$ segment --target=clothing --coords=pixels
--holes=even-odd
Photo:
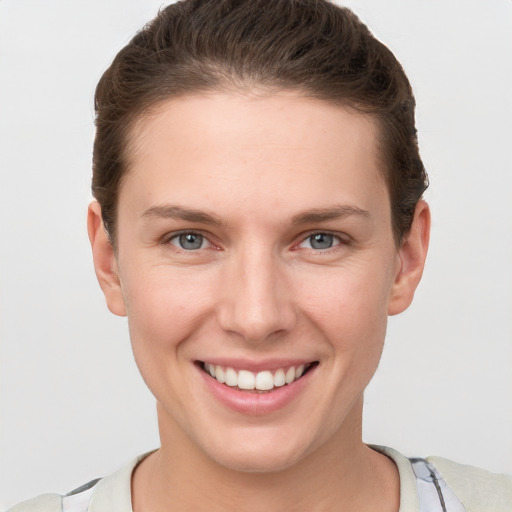
[[[141,455],[112,475],[91,483],[91,488],[83,490],[87,485],[80,488],[69,496],[63,498],[56,494],[46,494],[13,507],[9,512],[69,512],[81,509],[88,512],[132,512],[131,501],[131,477],[134,467],[147,455]],[[474,467],[461,465],[443,458],[431,457],[426,460],[435,466],[455,495],[462,504],[466,512],[512,512],[512,476],[494,474]],[[391,448],[376,446],[371,447],[386,455],[396,463],[400,478],[400,505],[399,512],[424,512],[420,507],[418,488],[418,480],[414,474],[411,460]],[[432,512],[442,512],[442,506],[436,505]]]

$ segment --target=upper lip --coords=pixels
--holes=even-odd
[[[267,370],[270,371],[277,370],[281,368],[288,368],[292,366],[308,365],[317,361],[313,359],[297,358],[289,358],[269,359],[256,361],[242,358],[220,358],[215,357],[196,361],[199,363],[207,363],[213,365],[232,368],[235,370],[246,370],[254,372],[258,372]]]

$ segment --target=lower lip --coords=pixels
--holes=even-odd
[[[316,366],[312,368],[299,379],[290,384],[275,388],[271,391],[263,393],[241,391],[237,388],[228,386],[220,383],[208,374],[201,368],[197,366],[198,371],[211,394],[219,401],[230,409],[240,413],[257,416],[269,414],[280,410],[284,408],[298,397],[307,385],[316,370]]]

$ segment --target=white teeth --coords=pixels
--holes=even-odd
[[[286,384],[289,384],[295,380],[295,369],[294,367],[290,367],[287,371],[285,376],[285,380]]]
[[[286,381],[285,377],[285,373],[283,369],[278,369],[274,376],[274,386],[279,387],[285,385]]]
[[[245,370],[241,370],[238,374],[238,386],[240,389],[249,390],[253,390],[255,387],[255,377],[253,373]]]
[[[257,374],[256,377],[255,387],[259,390],[271,390],[274,386],[274,379],[270,371],[262,371]]]
[[[225,383],[226,381],[225,373],[221,366],[217,365],[215,368],[215,377],[217,381],[221,383]]]
[[[246,370],[241,370],[237,371],[230,367],[223,367],[219,365],[213,365],[208,363],[204,363],[204,369],[207,372],[220,383],[225,384],[231,387],[237,387],[243,390],[250,390],[267,391],[271,390],[275,387],[281,387],[286,384],[290,384],[301,377],[310,365],[305,365],[293,366],[286,369],[282,368],[276,370],[274,374],[267,370],[256,373]]]
[[[238,385],[238,378],[237,374],[235,370],[231,368],[227,368],[225,374],[225,383],[229,386],[234,387]]]

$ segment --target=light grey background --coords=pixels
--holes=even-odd
[[[41,492],[67,491],[90,479],[111,472],[134,455],[158,446],[154,402],[139,376],[131,355],[125,320],[109,315],[94,276],[85,228],[85,216],[89,193],[93,116],[92,97],[95,84],[115,54],[161,5],[161,0],[1,0],[0,7],[0,207],[1,345],[0,508]],[[390,445],[409,455],[437,454],[496,471],[512,473],[512,40],[512,1],[356,0],[346,2],[395,53],[408,73],[417,96],[420,147],[432,184],[427,196],[433,211],[432,242],[426,274],[411,310],[391,320],[384,358],[366,397],[365,441]]]

